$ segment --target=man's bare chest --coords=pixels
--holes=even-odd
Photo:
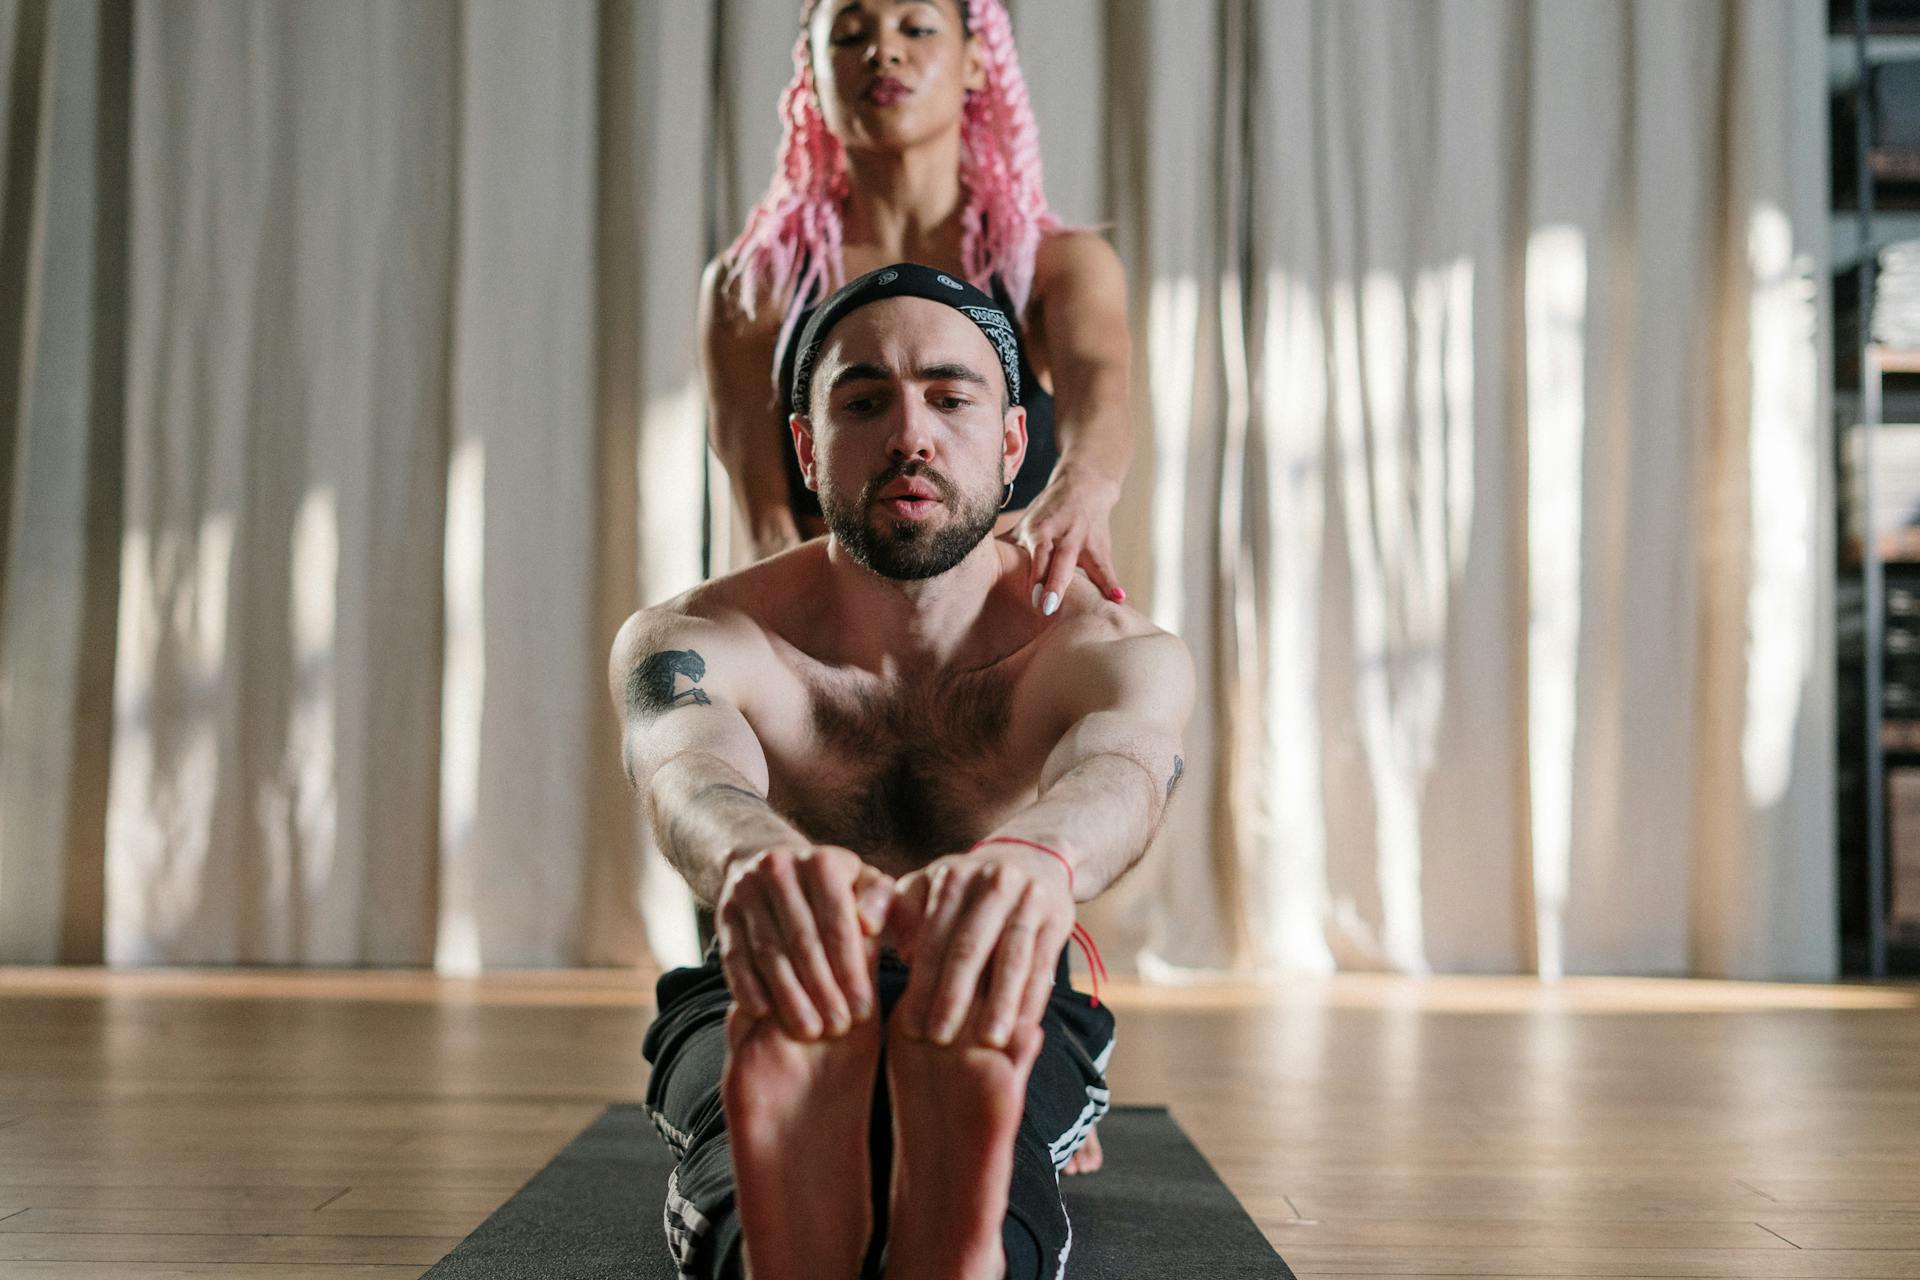
[[[1032,801],[1048,749],[1040,708],[1024,705],[1017,671],[995,668],[940,679],[893,684],[818,668],[797,670],[786,698],[787,712],[759,730],[770,768],[769,802],[814,841],[848,847],[897,874],[969,845],[1007,813]]]

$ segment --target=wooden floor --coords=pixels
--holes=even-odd
[[[1116,1101],[1167,1103],[1300,1276],[1920,1277],[1920,987],[1816,987],[1577,979],[1552,990],[1524,980],[1346,977],[1262,988],[1112,989],[1122,1035],[1111,1073]],[[609,1102],[641,1096],[650,991],[643,978],[598,972],[444,980],[405,974],[218,973],[0,969],[0,1279],[417,1278]]]

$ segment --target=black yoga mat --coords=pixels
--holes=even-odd
[[[662,1222],[663,1193],[673,1160],[638,1105],[622,1104],[609,1109],[429,1272],[422,1280],[675,1280]],[[1118,1107],[1099,1126],[1107,1166],[1097,1173],[1062,1180],[1075,1235],[1067,1272],[1069,1280],[1134,1280],[1146,1277],[1203,1277],[1227,1280],[1292,1280],[1292,1273],[1163,1107]]]

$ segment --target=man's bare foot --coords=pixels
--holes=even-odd
[[[1062,1172],[1068,1175],[1094,1172],[1103,1166],[1103,1155],[1096,1127],[1089,1130],[1083,1143],[1063,1167]]]
[[[1024,1109],[1027,1079],[1044,1037],[1039,1025],[1020,1025],[1004,1050],[980,1046],[977,1028],[968,1025],[953,1044],[945,1047],[905,1036],[896,1019],[889,1031],[886,1054],[895,1140],[886,1280],[999,1280],[1006,1272],[1001,1228],[1007,1211],[1015,1135]]]
[[[869,1135],[881,1031],[877,1017],[859,1021],[843,1036],[802,1043],[787,1036],[775,1018],[753,1019],[736,1005],[727,1018],[728,1057],[722,1083],[748,1275],[756,1280],[851,1280],[858,1275],[873,1225]]]

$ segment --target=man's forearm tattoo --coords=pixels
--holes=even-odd
[[[706,673],[706,664],[697,652],[690,649],[658,651],[647,657],[631,674],[628,685],[628,702],[630,710],[637,715],[656,716],[682,705],[711,705],[711,699],[698,685]],[[688,687],[676,690],[677,681],[684,675]]]
[[[1184,773],[1184,761],[1180,756],[1175,755],[1172,772],[1166,787],[1166,801],[1170,803],[1176,788]]]

